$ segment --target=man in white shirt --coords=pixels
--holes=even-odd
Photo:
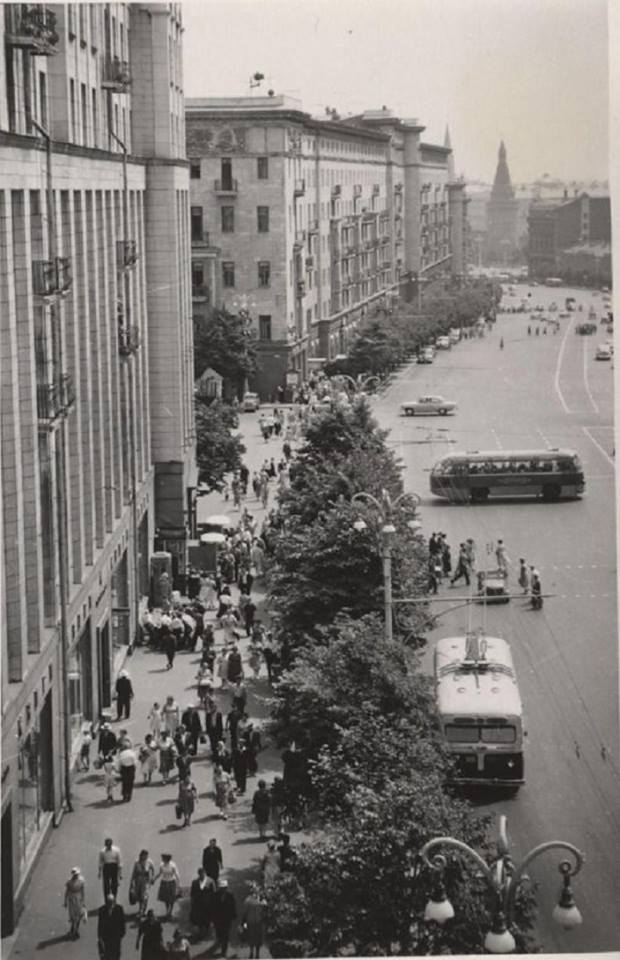
[[[103,878],[103,886],[104,900],[111,892],[115,898],[118,890],[118,885],[122,878],[122,862],[120,849],[116,846],[114,846],[111,838],[106,838],[104,842],[104,846],[99,853],[98,876]]]
[[[119,764],[122,787],[122,795],[123,801],[128,802],[131,800],[136,773],[137,761],[137,755],[131,746],[126,746],[119,752]]]

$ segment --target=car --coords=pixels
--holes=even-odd
[[[260,403],[259,394],[251,392],[245,392],[243,399],[243,412],[255,412],[259,409]]]
[[[596,349],[595,358],[597,360],[611,360],[612,356],[612,350],[608,344],[599,344]]]
[[[449,336],[452,344],[455,344],[459,342],[461,337],[461,333],[460,328],[452,328],[450,331]]]
[[[451,341],[449,336],[439,336],[436,341],[436,345],[437,349],[450,349],[451,345]]]
[[[417,414],[433,414],[444,415],[455,412],[457,408],[456,402],[444,399],[443,397],[434,395],[420,396],[416,401],[409,401],[401,404],[402,415],[413,416]]]
[[[478,583],[478,588],[476,598],[479,603],[493,604],[506,603],[511,600],[506,587],[506,577],[503,571],[499,570],[479,571],[477,575]]]
[[[429,364],[433,362],[434,358],[434,349],[430,347],[425,348],[418,354],[417,361],[420,364]]]
[[[583,335],[589,335],[594,334],[597,330],[597,325],[594,323],[581,323],[576,326],[576,333]]]
[[[570,314],[566,312],[562,312],[558,314],[560,320],[561,319],[568,319],[570,318]]]

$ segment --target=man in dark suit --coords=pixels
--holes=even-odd
[[[223,958],[227,956],[230,931],[237,914],[236,905],[234,897],[228,888],[228,882],[220,879],[213,903],[213,920],[216,936],[215,950],[219,947]]]
[[[211,877],[207,876],[204,867],[199,867],[198,875],[192,882],[190,892],[190,922],[198,928],[202,939],[206,937],[212,918],[212,904],[215,893],[215,882]]]
[[[117,720],[120,721],[123,716],[128,720],[130,716],[131,701],[134,696],[131,680],[126,670],[121,670],[117,679],[115,688],[117,703]]]
[[[101,960],[120,960],[122,939],[125,935],[125,916],[122,907],[117,903],[114,894],[110,893],[106,897],[106,904],[99,909],[97,933],[99,952]]]
[[[188,733],[191,746],[191,751],[194,756],[197,752],[199,739],[202,732],[202,724],[197,710],[193,704],[189,704],[181,716],[181,723],[185,728]]]
[[[98,746],[99,754],[104,757],[114,754],[117,748],[117,738],[115,734],[110,728],[108,722],[102,724],[99,734],[99,744]]]
[[[210,877],[217,885],[220,871],[223,867],[223,861],[222,852],[218,845],[216,839],[212,837],[208,846],[204,848],[203,852],[202,863],[203,868],[207,876]]]

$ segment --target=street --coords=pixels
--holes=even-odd
[[[484,566],[486,545],[504,539],[511,562],[510,586],[515,588],[519,557],[538,566],[544,592],[552,594],[541,612],[530,611],[527,601],[513,600],[507,605],[485,610],[476,605],[445,613],[429,638],[428,669],[434,640],[480,626],[511,643],[524,705],[526,727],[525,784],[515,799],[482,797],[481,810],[506,814],[515,862],[541,841],[565,839],[584,851],[587,865],[572,884],[584,924],[567,935],[550,920],[559,889],[559,852],[551,852],[531,866],[530,877],[539,884],[540,934],[545,952],[616,950],[620,941],[620,786],[618,726],[618,649],[616,611],[613,385],[611,363],[594,361],[596,344],[608,338],[604,327],[593,336],[576,336],[575,324],[586,319],[591,302],[601,318],[601,298],[586,291],[521,286],[516,286],[517,298],[532,290],[531,304],[557,302],[562,313],[565,297],[572,292],[585,308],[560,321],[560,331],[537,335],[529,314],[500,314],[494,329],[483,339],[467,340],[436,354],[433,365],[406,367],[374,405],[380,424],[392,430],[389,440],[405,465],[405,488],[420,494],[424,535],[445,531],[455,560],[459,542],[474,537],[479,566]],[[429,494],[429,472],[434,462],[451,451],[548,448],[574,448],[581,457],[587,483],[583,499],[550,503],[528,499],[505,502],[492,499],[484,505],[454,505]],[[458,402],[457,414],[449,417],[399,417],[399,403],[429,392]],[[464,588],[450,590],[443,584],[439,596],[463,595]],[[434,614],[451,606],[435,603]]]

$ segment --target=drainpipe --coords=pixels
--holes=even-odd
[[[138,622],[140,597],[138,547],[137,492],[135,418],[128,409],[129,430],[130,464],[130,477],[131,491],[130,495],[133,548],[132,554],[133,568],[135,625],[133,635],[130,639],[128,653],[132,652],[134,643],[137,641],[139,628]],[[127,147],[110,127],[109,133],[111,137],[120,147],[123,153],[123,240],[125,246],[129,238],[128,234],[129,210],[128,174],[127,163]],[[127,372],[127,384],[128,408],[133,398],[134,390],[134,367],[136,348],[125,355]],[[128,273],[124,270],[123,279],[125,306],[129,303],[130,286]],[[127,334],[129,338],[129,328]]]
[[[57,421],[54,433],[55,443],[56,479],[55,492],[58,547],[61,658],[62,686],[63,741],[64,755],[63,760],[65,804],[67,812],[73,812],[71,774],[71,745],[69,703],[68,632],[67,620],[68,600],[66,527],[67,522],[65,502],[66,480],[66,454],[65,425],[67,414],[66,407]],[[56,265],[57,252],[55,230],[55,214],[53,198],[52,169],[52,142],[50,134],[32,118],[31,124],[46,141],[46,190],[48,257]],[[59,398],[62,398],[63,384],[62,378],[64,366],[62,332],[57,326],[59,319],[57,302],[53,300],[50,304],[50,317],[52,333],[52,357]]]

